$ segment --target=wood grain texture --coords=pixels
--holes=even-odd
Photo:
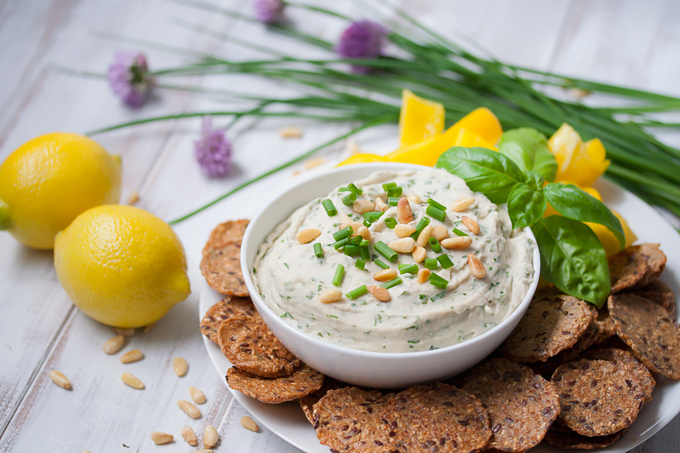
[[[212,227],[225,219],[247,217],[274,191],[294,180],[293,172],[309,172],[300,164],[251,187],[175,227],[186,249],[193,295],[170,312],[151,333],[134,336],[120,353],[108,357],[100,348],[113,333],[72,307],[53,270],[51,253],[31,251],[18,245],[6,234],[0,234],[0,434],[0,452],[42,451],[48,444],[53,451],[152,451],[151,430],[171,432],[176,442],[162,447],[163,451],[191,451],[179,434],[185,423],[193,427],[201,441],[205,424],[217,426],[221,439],[216,451],[245,453],[298,451],[263,428],[258,434],[245,430],[238,421],[247,412],[232,399],[205,352],[198,330],[197,301],[203,283],[198,268],[200,252]],[[102,80],[75,78],[60,71],[59,66],[103,72],[115,49],[139,47],[97,38],[94,33],[103,31],[166,43],[235,59],[258,57],[256,52],[215,37],[217,32],[302,55],[325,55],[289,39],[273,36],[267,29],[164,0],[90,0],[10,0],[0,6],[0,86],[11,88],[0,92],[0,160],[29,138],[53,130],[85,131],[125,120],[190,110],[244,107],[219,97],[162,90],[139,112],[122,107]],[[523,0],[510,3],[499,0],[468,2],[461,0],[399,1],[413,15],[454,40],[469,37],[497,57],[513,63],[677,94],[678,50],[680,37],[673,20],[678,17],[678,2],[663,0],[643,2],[604,0],[600,2]],[[203,176],[193,158],[192,142],[198,137],[200,120],[153,124],[96,137],[107,149],[124,157],[124,201],[133,190],[140,193],[139,205],[167,220],[174,218],[251,178],[347,130],[348,125],[322,125],[300,120],[244,120],[227,132],[234,145],[234,173],[228,178],[216,181]],[[226,78],[184,79],[181,83],[259,94],[294,95],[290,87],[239,74]],[[290,10],[293,24],[326,39],[334,40],[343,27],[340,21],[310,19],[309,12]],[[680,443],[680,418],[634,452],[674,452]],[[388,126],[361,134],[356,140],[365,151],[386,151],[394,147],[396,127]],[[208,399],[198,420],[189,419],[176,405],[177,399],[189,399],[188,386],[202,388]],[[175,64],[187,58],[147,48],[152,69]],[[57,369],[70,377],[74,391],[65,391],[49,381],[49,370]],[[125,386],[119,377],[128,370],[145,382],[146,390],[138,391]],[[118,359],[121,354],[137,347],[145,353],[145,360],[124,366]],[[349,0],[332,4],[354,17],[365,17],[368,12]],[[190,363],[187,376],[179,379],[172,371],[171,360],[180,355]],[[278,136],[280,126],[301,126],[304,137],[285,140]],[[331,159],[347,153],[342,143],[321,153]],[[213,2],[247,12],[251,2]],[[176,20],[199,25],[199,29],[179,25]],[[219,117],[214,124],[225,125],[229,120]]]

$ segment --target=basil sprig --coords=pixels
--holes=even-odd
[[[531,170],[536,172],[541,175],[544,179],[550,182],[554,181],[556,174],[558,165],[554,157],[549,148],[545,135],[532,128],[519,128],[504,132],[498,144],[498,151],[502,154],[510,158],[524,171]]]
[[[484,193],[494,204],[506,203],[513,228],[531,227],[534,232],[541,255],[542,277],[554,284],[565,293],[590,302],[601,308],[610,291],[610,280],[606,253],[597,236],[584,222],[600,224],[608,228],[619,240],[621,247],[626,243],[621,223],[603,203],[573,185],[550,183],[545,186],[546,176],[553,179],[557,164],[551,153],[552,163],[542,149],[540,137],[526,129],[521,129],[516,132],[508,131],[511,137],[506,140],[505,150],[508,155],[483,148],[453,147],[441,155],[435,167],[442,168],[463,179],[473,191]],[[544,218],[548,203],[561,215]],[[518,159],[522,162],[519,166],[514,159]]]

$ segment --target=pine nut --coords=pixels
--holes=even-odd
[[[378,197],[375,200],[375,206],[378,211],[383,212],[388,211],[389,207],[382,198]]]
[[[110,355],[115,354],[121,350],[124,346],[126,337],[122,335],[117,335],[109,340],[104,344],[103,349],[105,353]]]
[[[447,228],[443,225],[436,225],[432,227],[431,235],[440,241],[448,237],[448,232]]]
[[[201,449],[203,450],[198,450],[192,453],[214,453],[214,450],[210,449]]]
[[[173,441],[174,440],[174,436],[172,434],[155,431],[151,433],[151,438],[154,443],[158,445],[162,445],[167,444]]]
[[[302,230],[297,233],[296,238],[300,244],[306,244],[312,241],[321,235],[321,230],[314,228]]]
[[[411,253],[415,247],[415,241],[411,237],[402,238],[388,243],[388,247],[395,251],[399,253]]]
[[[140,390],[145,388],[144,383],[132,374],[127,372],[121,376],[122,381],[127,385],[135,389],[139,389]]]
[[[401,224],[405,224],[409,223],[413,220],[412,211],[408,199],[404,198],[400,198],[397,205],[397,221]]]
[[[481,262],[476,256],[472,254],[468,254],[467,257],[468,264],[470,268],[471,272],[476,278],[480,279],[486,277],[486,270],[484,266]]]
[[[425,268],[421,268],[418,272],[417,277],[417,282],[419,283],[423,283],[427,282],[430,275],[430,270]]]
[[[189,445],[194,447],[198,444],[196,436],[194,431],[190,426],[186,425],[181,430],[181,434],[183,438]]]
[[[367,288],[370,293],[377,299],[382,302],[388,302],[391,300],[391,296],[387,289],[381,286],[369,285]]]
[[[394,229],[396,235],[400,238],[408,237],[416,231],[416,227],[409,225],[397,224]]]
[[[193,400],[196,404],[202,404],[206,402],[206,397],[204,393],[199,389],[193,386],[190,386],[189,389],[190,395]]]
[[[143,359],[144,357],[143,353],[138,349],[134,349],[122,355],[120,358],[121,363],[126,364],[127,364],[139,361]]]
[[[469,197],[457,201],[452,204],[450,208],[452,211],[457,212],[462,212],[475,202],[475,198],[473,197]]]
[[[136,191],[132,191],[134,192],[131,192],[127,200],[127,204],[133,206],[137,204],[137,203],[140,199],[139,193]]]
[[[370,241],[371,239],[371,234],[368,228],[362,225],[359,229],[358,228],[357,234],[365,239],[365,240]]]
[[[426,247],[428,244],[429,236],[430,238],[432,232],[433,226],[431,225],[427,225],[421,232],[417,240],[417,245],[421,247]]]
[[[372,202],[367,200],[356,200],[353,204],[353,208],[355,212],[362,214],[366,212],[370,212],[374,210],[376,205]]]
[[[464,249],[468,247],[472,244],[472,238],[465,236],[459,237],[453,237],[445,239],[441,241],[441,245],[445,248],[449,249],[460,250]]]
[[[340,215],[340,222],[339,229],[341,229],[345,228],[351,224],[352,223],[352,219],[347,215],[343,213],[343,214]]]
[[[62,373],[56,370],[52,370],[49,374],[50,377],[53,382],[60,387],[67,390],[72,390],[72,385],[69,379]]]
[[[477,222],[471,218],[466,216],[462,216],[461,220],[464,225],[474,234],[479,234],[480,232],[480,228]]]
[[[326,290],[320,294],[319,298],[322,303],[332,303],[337,301],[342,298],[342,291],[337,288],[331,288]]]
[[[203,441],[204,447],[211,448],[217,444],[219,437],[218,433],[214,426],[208,424],[205,428]]]
[[[306,169],[310,169],[326,163],[326,159],[324,158],[316,157],[318,158],[311,158],[304,162],[304,166]]]
[[[419,195],[415,194],[414,194],[407,196],[407,199],[415,204],[419,204],[421,203],[421,199]]]
[[[384,269],[374,274],[373,278],[378,281],[388,281],[393,279],[397,277],[397,271],[393,269]]]
[[[181,377],[185,376],[188,370],[188,364],[186,360],[181,357],[177,357],[173,359],[172,366],[177,376]]]
[[[92,453],[88,450],[84,450],[80,453]]]
[[[251,418],[247,416],[245,416],[241,418],[240,422],[243,427],[249,430],[254,432],[258,432],[259,428],[255,421]]]
[[[416,246],[413,251],[412,254],[413,259],[416,263],[420,263],[424,261],[426,257],[426,250],[424,247]]]
[[[185,400],[179,399],[177,403],[180,409],[193,419],[197,419],[201,417],[201,412],[197,406]]]
[[[356,236],[358,235],[358,231],[361,227],[365,226],[360,222],[356,221],[352,221],[350,224],[351,228],[352,226],[352,232],[353,230],[352,236]]]
[[[302,135],[302,131],[303,130],[298,127],[284,127],[279,130],[279,135],[283,138],[300,138]]]
[[[122,335],[126,337],[130,337],[134,335],[135,333],[135,329],[133,328],[114,328],[113,331],[118,335]]]
[[[152,323],[154,324],[150,324],[144,327],[142,331],[143,334],[149,333],[151,331],[156,327],[156,323]]]

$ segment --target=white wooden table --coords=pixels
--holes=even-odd
[[[300,164],[251,187],[176,227],[187,252],[193,292],[189,299],[175,307],[152,332],[132,337],[125,349],[141,348],[146,358],[129,366],[102,352],[102,344],[113,335],[111,329],[93,321],[74,308],[55,276],[51,254],[21,247],[6,233],[0,234],[0,450],[16,452],[60,452],[193,451],[178,435],[182,426],[189,423],[201,438],[204,426],[212,423],[220,432],[219,452],[288,452],[296,450],[266,430],[256,433],[244,430],[238,420],[246,413],[231,397],[206,355],[198,328],[197,302],[203,281],[198,270],[201,249],[211,228],[224,219],[245,217],[277,186],[290,180],[295,170],[306,171]],[[307,48],[285,39],[273,39],[263,28],[165,0],[4,0],[0,5],[0,161],[21,144],[34,136],[56,130],[82,132],[117,122],[164,113],[213,108],[228,109],[228,104],[190,93],[161,91],[140,112],[123,108],[103,81],[73,77],[59,70],[60,66],[103,72],[116,49],[140,47],[101,38],[96,32],[109,32],[236,58],[255,57],[253,52],[177,24],[177,19],[199,24],[203,28],[301,53]],[[680,50],[680,4],[675,0],[517,1],[401,0],[402,7],[449,37],[468,35],[499,58],[509,62],[679,95]],[[244,121],[228,134],[234,143],[236,171],[224,180],[209,180],[201,174],[191,154],[199,129],[198,121],[158,123],[95,137],[109,150],[124,157],[123,203],[135,191],[141,196],[138,205],[165,219],[171,219],[345,130],[348,126],[280,121]],[[635,452],[677,452],[680,447],[680,417]],[[208,397],[201,420],[192,420],[179,410],[175,400],[187,397],[190,384],[202,389]],[[335,39],[342,24],[306,20],[309,16],[298,11],[290,15],[300,26],[325,38]],[[379,151],[388,149],[384,137],[396,134],[396,128],[391,127],[357,137],[361,148]],[[242,76],[231,78],[230,90],[286,90],[268,82]],[[184,61],[181,56],[146,48],[152,69]],[[70,377],[75,390],[66,392],[51,383],[47,373],[56,368]],[[119,376],[129,370],[145,382],[147,389],[139,392],[123,385]],[[153,430],[173,432],[176,443],[156,448],[149,438]],[[182,355],[191,364],[187,376],[179,379],[172,371],[171,359]],[[304,137],[292,140],[279,138],[278,128],[290,125],[303,127]],[[366,14],[355,4],[343,0],[331,3],[357,18]],[[224,0],[220,4],[250,13],[250,1]],[[340,145],[325,151],[329,157],[338,157],[347,151]],[[678,147],[678,134],[663,137]],[[193,82],[218,86],[219,80]]]

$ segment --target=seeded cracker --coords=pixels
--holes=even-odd
[[[490,425],[493,433],[487,447],[509,452],[523,452],[539,444],[559,413],[559,396],[555,386],[533,372],[530,368],[504,359],[492,359],[480,366],[487,372],[479,372],[462,389],[477,396],[489,413]]]
[[[638,380],[628,367],[619,361],[615,363],[602,360],[580,360],[562,365],[553,373],[552,381],[559,391],[561,411],[559,418],[568,427],[579,434],[589,437],[611,435],[629,426],[635,420],[640,409],[644,403],[645,396]]]
[[[588,351],[583,355],[583,358],[594,360],[605,360],[611,362],[621,362],[625,365],[628,366],[640,383],[641,389],[645,396],[645,402],[652,401],[652,391],[654,390],[656,383],[650,371],[630,352],[615,348],[602,348]]]
[[[667,284],[660,280],[655,280],[643,287],[637,288],[633,288],[630,292],[646,299],[648,299],[662,306],[668,311],[671,318],[675,318],[676,310],[676,299],[673,291]]]
[[[330,377],[326,376],[322,388],[311,394],[300,399],[299,403],[307,420],[314,426],[313,413],[313,406],[324,396],[331,390],[334,390],[350,386],[347,384]]]
[[[219,345],[218,332],[220,327],[223,322],[234,316],[241,315],[254,316],[257,312],[252,302],[249,298],[233,297],[227,297],[212,306],[206,313],[200,324],[200,329],[202,333],[212,341]]]
[[[634,286],[644,286],[657,277],[663,272],[666,262],[666,257],[659,248],[659,244],[643,244],[629,247],[621,251],[609,259],[609,265],[612,288],[612,292],[615,293],[627,288]]]
[[[600,333],[597,320],[598,318],[598,311],[594,306],[589,305],[592,315],[592,319],[585,332],[581,335],[576,343],[571,348],[561,352],[556,358],[559,358],[560,364],[572,361],[579,357],[580,354],[595,344]]]
[[[508,359],[525,363],[544,361],[564,350],[572,347],[586,330],[591,322],[593,315],[587,303],[574,297],[563,295],[556,295],[533,301],[518,325],[501,347],[501,354]]]
[[[300,363],[298,359],[284,347],[269,329],[260,316],[248,316],[238,315],[222,323],[218,334],[220,347],[224,355],[233,365],[241,370],[264,377],[273,378],[290,375]]]
[[[598,329],[598,334],[595,340],[595,344],[599,344],[603,342],[616,335],[616,331],[612,320],[611,319],[608,309],[605,305],[602,309],[598,310],[598,315],[595,321]]]
[[[212,244],[213,247],[221,247],[231,242],[242,240],[249,222],[246,218],[241,220],[229,221],[223,223],[214,228],[209,237],[208,244]]]
[[[630,346],[636,357],[651,370],[675,380],[680,379],[680,328],[665,309],[656,303],[632,294],[622,293],[611,295],[608,300],[608,307],[619,337]]]
[[[241,241],[233,241],[221,247],[211,247],[209,242],[203,252],[203,256],[200,267],[203,275],[210,286],[217,291],[226,295],[232,295],[242,297],[247,297],[249,293],[243,279],[240,262]]]
[[[267,404],[277,404],[302,398],[320,389],[323,383],[324,375],[314,370],[305,364],[303,364],[289,376],[271,379],[258,376],[233,367],[228,370],[226,377],[228,385],[233,389],[241,392],[250,397]]]
[[[574,432],[568,432],[561,430],[551,430],[546,434],[546,439],[549,445],[562,449],[569,450],[591,450],[606,447],[613,444],[627,433],[627,429],[622,430],[614,434],[606,436],[599,436],[589,437],[580,435]]]

